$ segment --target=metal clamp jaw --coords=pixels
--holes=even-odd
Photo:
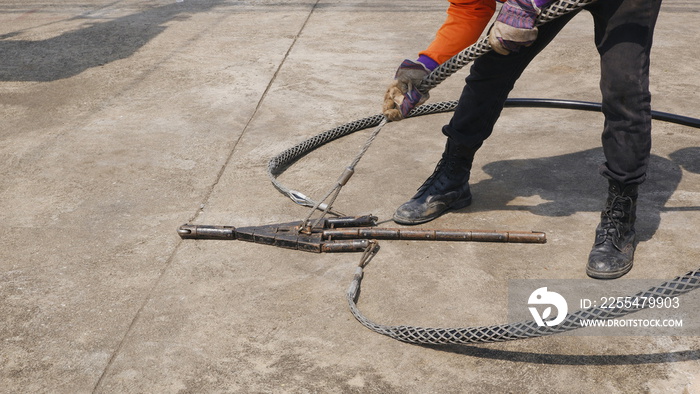
[[[368,239],[353,239],[333,240],[326,235],[324,231],[344,227],[367,226],[375,226],[377,217],[369,215],[364,216],[331,218],[323,219],[320,224],[314,227],[303,227],[304,223],[302,221],[251,227],[243,227],[184,224],[178,228],[178,233],[182,239],[204,239],[239,240],[298,250],[321,253],[326,252],[364,252],[369,244]]]

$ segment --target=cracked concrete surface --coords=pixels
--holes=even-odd
[[[49,2],[26,0],[0,3],[0,216],[4,229],[0,242],[0,392],[531,392],[700,393],[699,336],[557,336],[489,345],[427,347],[404,344],[366,330],[350,315],[343,297],[359,258],[356,254],[316,255],[248,243],[180,240],[175,229],[184,222],[246,226],[299,220],[308,212],[279,194],[266,179],[267,159],[298,142],[329,128],[379,112],[383,92],[399,62],[426,47],[444,17],[447,1],[288,0],[266,1],[183,0]],[[586,279],[584,266],[604,197],[604,181],[599,175],[601,114],[551,109],[507,109],[476,159],[473,175],[474,205],[431,222],[430,228],[485,228],[547,231],[546,245],[440,244],[387,241],[368,269],[360,305],[365,313],[379,322],[437,326],[489,325],[505,322],[509,279]],[[697,129],[656,121],[650,175],[641,192],[639,231],[642,238],[630,279],[668,279],[697,267],[700,248],[693,230],[700,224],[700,139]],[[440,131],[449,113],[387,124],[335,204],[341,212],[376,215],[385,222],[430,174],[444,144]],[[700,58],[694,46],[700,5],[688,0],[665,0],[657,27],[651,77],[654,109],[698,118]],[[585,12],[576,17],[523,75],[511,96],[599,101],[598,60],[592,41],[592,18]],[[368,135],[360,132],[323,147],[297,162],[279,178],[312,197],[327,191]],[[433,102],[457,99],[466,73],[464,69],[431,92]]]

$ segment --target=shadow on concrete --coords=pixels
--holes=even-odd
[[[475,200],[473,205],[457,212],[467,214],[481,211],[522,210],[545,216],[566,216],[585,211],[601,211],[606,194],[607,182],[596,171],[590,171],[592,163],[602,163],[604,159],[602,147],[563,155],[532,159],[504,160],[486,164],[482,170],[492,177],[471,185]],[[683,170],[700,175],[700,147],[688,147],[669,154],[670,160],[653,154],[650,161],[648,179],[640,190],[640,205],[638,209],[638,234],[642,240],[649,240],[659,227],[661,211],[700,211],[700,206],[673,208],[666,207],[667,202],[680,183]],[[456,345],[418,345],[434,350],[481,358],[526,363],[556,365],[631,365],[664,363],[700,360],[700,350],[689,350],[649,354],[597,355],[570,355],[512,351],[493,349],[476,346]],[[522,204],[512,203],[535,196],[539,204]]]
[[[700,147],[688,147],[679,150],[670,154],[669,156],[673,162],[677,164],[689,172],[696,174],[700,174]]]
[[[664,353],[644,354],[609,355],[575,355],[547,354],[499,350],[467,345],[435,345],[425,347],[441,351],[482,358],[515,362],[554,365],[629,365],[652,364],[700,360],[700,350],[688,350]]]
[[[223,3],[223,0],[215,0],[205,2],[189,3],[181,2],[153,8],[105,22],[98,22],[76,30],[67,32],[52,38],[38,41],[16,40],[6,40],[18,33],[9,33],[0,37],[0,65],[0,81],[30,81],[47,82],[72,77],[88,69],[129,57],[166,29],[165,24],[170,21],[186,19],[189,14],[206,11]]]
[[[607,182],[598,172],[590,170],[604,162],[602,147],[558,156],[499,161],[486,164],[482,168],[491,178],[472,184],[471,189],[474,196],[474,203],[470,206],[454,213],[472,214],[476,212],[507,210],[524,210],[537,215],[559,217],[572,215],[578,212],[601,212],[607,195]],[[689,171],[700,173],[700,165],[697,160],[700,153],[700,147],[682,149],[670,155],[671,160],[655,155],[651,156],[647,180],[640,188],[637,216],[637,225],[638,241],[650,240],[660,226],[661,212],[675,209],[666,207],[666,203],[678,186],[682,177],[682,167]],[[696,210],[700,211],[700,207],[688,207],[687,210]]]
[[[590,171],[591,163],[603,163],[602,147],[564,155],[543,158],[499,161],[484,165],[483,169],[491,178],[476,183],[471,186],[475,201],[473,205],[457,212],[468,213],[499,210],[524,210],[542,216],[566,216],[585,211],[601,211],[606,194],[607,182],[596,171]],[[661,211],[700,211],[700,206],[673,208],[665,205],[680,183],[683,170],[700,175],[700,147],[688,147],[669,154],[670,160],[653,154],[650,161],[648,178],[640,190],[637,230],[641,240],[649,240],[659,227]],[[456,345],[418,345],[434,350],[481,358],[525,363],[555,365],[629,365],[652,364],[700,360],[700,350],[689,350],[649,354],[597,355],[570,355],[512,351],[493,349],[476,346]],[[522,204],[512,203],[534,197],[540,204]]]

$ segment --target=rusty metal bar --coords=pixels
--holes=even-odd
[[[375,226],[378,219],[376,216],[370,215],[366,215],[362,216],[357,216],[343,217],[329,218],[325,219],[324,228],[351,227],[360,227]]]
[[[546,234],[542,232],[504,231],[460,230],[440,230],[418,229],[380,228],[340,228],[338,229],[327,229],[323,230],[322,235],[323,239],[328,240],[365,239],[421,240],[446,241],[502,242],[507,243],[546,243]]]
[[[232,226],[193,225],[185,224],[179,227],[177,232],[182,239],[211,239],[232,240],[236,239],[236,228]]]
[[[355,252],[361,252],[365,251],[370,243],[370,241],[366,239],[354,239],[350,240],[331,241],[323,242],[321,246],[321,252],[332,253]]]

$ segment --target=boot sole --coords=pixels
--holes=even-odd
[[[633,264],[631,264],[623,270],[612,272],[602,272],[593,270],[587,267],[586,270],[586,274],[590,277],[596,279],[615,279],[620,277],[624,275],[629,272],[632,268]]]
[[[436,213],[430,216],[421,218],[414,219],[410,219],[398,217],[395,214],[392,219],[396,223],[406,225],[415,225],[425,223],[431,221],[448,212],[451,211],[462,209],[472,204],[472,197],[470,196],[466,200],[457,201],[450,206],[444,210]]]

